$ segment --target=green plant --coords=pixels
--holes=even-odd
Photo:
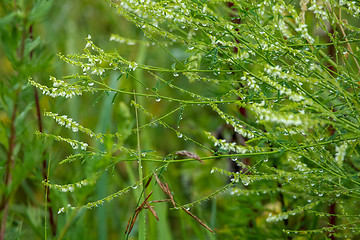
[[[43,42],[36,29],[44,19],[52,5],[52,1],[3,1],[1,5],[0,34],[2,55],[0,91],[0,132],[1,136],[0,151],[1,156],[0,172],[1,176],[0,193],[1,197],[0,201],[1,223],[0,239],[19,239],[26,231],[29,237],[43,237],[43,222],[39,220],[42,213],[43,202],[35,198],[38,193],[43,194],[43,187],[38,184],[42,179],[47,179],[47,153],[44,146],[33,136],[36,130],[42,132],[43,126],[38,93],[36,88],[27,85],[27,79],[30,74],[37,80],[42,78],[50,64],[51,54],[44,52]],[[52,234],[56,236],[56,225],[54,221],[50,195],[46,195],[44,201],[50,204],[47,210],[48,217]]]
[[[193,215],[187,208],[201,210],[196,206],[221,194],[227,202],[230,197],[239,200],[232,206],[247,207],[246,210],[233,209],[230,205],[215,205],[210,212],[222,218],[221,225],[213,225],[220,236],[254,238],[259,230],[268,238],[345,238],[358,237],[359,157],[359,116],[358,49],[355,44],[359,41],[358,19],[360,8],[356,3],[348,1],[241,1],[230,3],[226,1],[154,1],[108,1],[111,7],[143,31],[147,39],[133,40],[113,34],[110,39],[122,44],[137,45],[137,59],[123,57],[116,51],[110,52],[102,50],[89,36],[83,53],[74,55],[58,55],[63,61],[81,68],[83,72],[58,79],[50,76],[53,87],[48,87],[30,79],[29,83],[51,97],[72,97],[76,95],[91,94],[104,100],[103,108],[114,113],[111,127],[105,127],[107,113],[103,113],[98,131],[91,130],[66,116],[50,112],[44,113],[62,126],[83,134],[81,140],[39,132],[38,135],[70,144],[76,152],[60,163],[76,164],[80,159],[84,165],[83,180],[67,185],[57,185],[44,181],[46,186],[63,191],[81,190],[81,186],[98,183],[109,169],[113,173],[119,165],[124,166],[131,182],[112,194],[90,201],[77,198],[87,194],[73,194],[79,203],[60,208],[59,212],[77,212],[111,202],[115,198],[135,189],[134,200],[136,207],[125,231],[125,238],[130,237],[131,228],[139,218],[138,239],[145,239],[152,226],[151,219],[146,220],[145,211],[146,207],[156,217],[153,205],[167,196],[171,199],[172,208]],[[231,181],[218,189],[207,186],[205,191],[187,203],[186,191],[195,192],[198,186],[181,185],[177,181],[180,177],[170,174],[180,164],[183,179],[203,178],[207,181],[222,181],[218,175],[229,177]],[[213,237],[211,233],[201,232],[194,225],[193,230],[198,238]],[[227,224],[232,212],[245,214],[244,219],[236,218]],[[144,56],[153,56],[153,51],[163,51],[164,55],[153,59]],[[151,189],[157,192],[157,197],[150,201]],[[234,163],[232,171],[226,168],[229,160]],[[206,172],[189,174],[193,168]],[[163,134],[173,135],[162,142]],[[198,217],[197,222],[209,229]],[[132,164],[137,163],[137,171]],[[220,215],[220,211],[228,214]]]

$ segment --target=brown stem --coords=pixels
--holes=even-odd
[[[329,209],[329,226],[332,227],[336,225],[336,220],[337,218],[335,214],[336,214],[336,202],[334,202],[330,204]],[[331,233],[334,233],[334,231],[333,231],[329,233],[329,237],[331,240],[335,240],[337,238]]]
[[[0,239],[1,240],[5,240],[5,236],[6,222],[8,214],[9,204],[9,203],[10,202],[6,201],[4,208],[2,220],[1,224]]]

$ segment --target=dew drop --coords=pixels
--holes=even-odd
[[[179,73],[173,73],[174,78],[175,77],[178,77],[179,75]]]
[[[158,98],[154,101],[159,102],[161,101],[161,98]]]
[[[177,136],[178,138],[182,138],[183,135],[181,134],[183,133],[177,132]]]
[[[241,179],[241,180],[244,186],[248,186],[250,183],[249,179],[245,178]]]

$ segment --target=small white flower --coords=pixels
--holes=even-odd
[[[131,62],[129,65],[129,67],[131,71],[135,71],[138,66],[139,65],[135,62]]]
[[[63,213],[61,212],[65,212],[65,208],[63,207],[58,210],[58,214]]]

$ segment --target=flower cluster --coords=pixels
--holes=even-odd
[[[70,98],[76,95],[82,95],[83,91],[87,89],[83,86],[82,86],[74,84],[68,84],[61,80],[57,80],[56,78],[51,76],[49,80],[53,81],[53,86],[55,87],[50,88],[33,81],[31,78],[28,80],[30,84],[41,90],[43,94],[50,96],[54,98],[57,97],[61,97]]]
[[[314,43],[315,41],[313,37],[309,34],[307,28],[307,24],[298,24],[300,25],[296,28],[295,29],[297,32],[301,34],[301,37],[307,40],[308,40],[309,43]]]
[[[206,136],[214,143],[214,146],[219,146],[221,151],[231,152],[236,153],[242,154],[255,152],[259,151],[259,149],[256,145],[255,147],[249,146],[245,146],[237,145],[236,142],[229,143],[224,139],[218,139],[214,137],[211,133],[207,132],[205,132]]]
[[[283,20],[279,20],[278,25],[279,28],[283,35],[287,38],[291,38],[292,36],[292,35],[288,27],[284,21]]]
[[[135,71],[138,66],[139,65],[135,62],[131,62],[130,61],[129,66],[130,71]]]
[[[113,69],[117,69],[117,63],[110,61],[115,57],[111,54],[106,54],[103,49],[96,46],[91,40],[91,36],[86,37],[87,41],[84,50],[85,54],[70,55],[66,56],[59,53],[58,55],[61,60],[68,63],[72,65],[81,67],[85,76],[89,70],[91,74],[101,76],[103,75],[106,69],[100,65],[104,62],[107,62],[109,66],[114,64]],[[89,48],[93,50],[96,54],[91,54]],[[87,60],[87,62],[84,61]]]
[[[338,165],[339,166],[341,167],[343,164],[346,153],[346,150],[348,146],[348,145],[346,142],[342,144],[343,145],[337,146],[335,148],[336,153],[335,156],[335,161]]]
[[[41,136],[43,137],[47,137],[52,138],[57,141],[61,141],[70,144],[73,149],[79,149],[86,150],[88,146],[88,144],[83,142],[67,138],[64,138],[60,136],[53,135],[40,132],[37,131],[36,134]]]
[[[281,123],[288,126],[289,125],[302,126],[307,127],[311,125],[312,124],[314,125],[318,122],[315,120],[311,120],[311,121],[303,114],[302,113],[296,114],[289,112],[282,112],[274,111],[269,108],[265,108],[263,103],[254,103],[251,105],[249,105],[249,109],[250,109],[259,116],[259,120],[262,120],[266,122]]]
[[[90,184],[94,184],[94,181],[90,181],[86,179],[84,179],[79,182],[71,184],[61,185],[55,184],[51,184],[48,182],[43,181],[43,184],[47,186],[51,189],[55,189],[61,192],[72,192],[77,188],[81,188]]]
[[[294,101],[297,102],[305,100],[305,98],[302,94],[298,93],[296,93],[289,88],[281,85],[278,83],[272,80],[268,77],[263,75],[262,80],[278,91],[280,95],[283,95],[284,94],[289,97],[289,99]],[[274,76],[279,76],[283,77],[286,76],[283,72],[279,72],[276,68],[270,69],[272,68],[268,68],[264,70],[270,75]]]
[[[248,72],[244,72],[243,77],[242,75],[241,79],[245,84],[252,89],[257,92],[260,92],[261,90],[259,86],[254,77],[250,76]]]
[[[77,132],[79,129],[80,124],[79,124],[66,116],[67,115],[60,116],[56,113],[48,112],[44,112],[44,116],[49,116],[53,118],[59,125],[64,126],[67,128],[72,129],[73,132]]]
[[[58,214],[63,213],[68,209],[72,209],[73,210],[76,208],[74,207],[69,204],[65,207],[59,208],[58,212],[56,213]]]
[[[84,207],[88,208],[86,209],[91,209],[94,207],[98,207],[98,206],[111,201],[115,198],[123,195],[130,191],[131,189],[135,189],[141,184],[138,182],[135,183],[123,189],[108,196],[102,199],[92,202],[90,202],[83,206]]]
[[[341,6],[345,6],[345,10],[346,10],[354,16],[354,17],[359,15],[360,13],[360,7],[356,5],[356,1],[339,0],[339,5]]]
[[[323,20],[328,20],[328,15],[326,11],[325,11],[323,6],[319,5],[318,4],[316,1],[312,1],[312,5],[307,9],[313,11],[317,18]]]
[[[285,72],[283,72],[282,68],[278,65],[274,67],[268,65],[268,66],[265,67],[264,70],[267,74],[276,78],[277,77],[281,78],[282,79],[286,79],[286,76]]]
[[[89,129],[84,127],[72,119],[65,115],[60,116],[56,113],[48,112],[44,112],[44,115],[47,116],[52,117],[59,125],[64,126],[69,129],[70,129],[74,132],[80,131],[85,133],[91,137],[95,137],[103,141],[103,137],[101,134],[97,134],[92,131]]]

